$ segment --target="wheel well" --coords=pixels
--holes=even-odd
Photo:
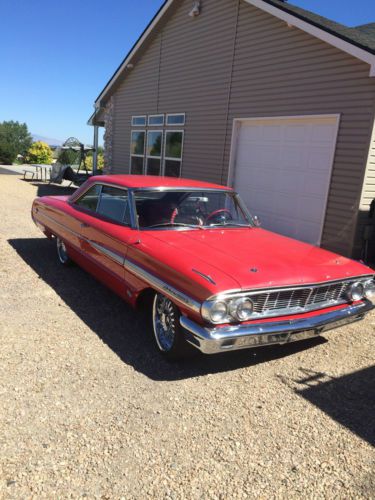
[[[145,288],[138,296],[136,302],[136,308],[142,310],[146,310],[152,306],[152,302],[156,292],[151,288]]]

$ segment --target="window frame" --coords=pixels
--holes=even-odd
[[[185,130],[166,129],[164,135],[163,165],[162,166],[162,175],[165,176],[165,162],[168,161],[179,161],[180,163],[180,176],[175,178],[180,178],[182,173],[182,166],[184,147],[184,142]],[[178,158],[167,157],[166,154],[166,146],[167,134],[170,133],[181,133],[182,135],[181,150],[181,156],[178,160]]]
[[[159,176],[164,175],[162,174],[163,164],[163,156],[164,150],[163,152],[164,138],[164,130],[150,129],[152,130],[147,130],[147,140],[146,145],[145,156],[144,169],[145,175],[150,175],[152,174],[148,174],[148,158],[161,160],[160,161],[160,165]],[[148,155],[148,137],[150,133],[161,133],[160,156],[156,156]]]
[[[80,194],[80,196],[69,201],[69,204],[73,205],[76,210],[81,211],[90,215],[98,219],[108,221],[117,225],[128,228],[133,229],[137,227],[135,216],[135,211],[133,197],[133,192],[132,188],[127,187],[118,185],[119,184],[104,182],[96,182],[86,188],[84,192]],[[130,224],[126,224],[101,214],[96,211],[97,210],[102,192],[102,189],[104,186],[119,189],[127,192],[128,198],[130,218]],[[91,189],[95,187],[95,186],[99,186],[100,189],[98,197],[98,200],[95,211],[88,209],[77,204],[77,202],[83,198],[87,193]]]
[[[137,174],[131,174],[132,159],[133,155],[134,157],[138,157],[143,159],[143,165],[142,172],[141,176],[145,174],[145,165],[147,142],[147,132],[149,132],[145,129],[139,129],[133,130],[132,128],[131,132],[130,143],[130,155],[129,172],[132,176]],[[131,149],[132,143],[132,134],[135,132],[139,132],[144,133],[144,147],[143,154],[141,155],[136,154],[132,153]]]
[[[166,116],[166,120],[165,124],[167,127],[170,126],[181,126],[181,127],[185,126],[186,120],[186,113],[184,112],[182,113],[167,113]],[[172,124],[168,123],[168,118],[172,116],[183,116],[183,123],[177,123],[179,124],[174,123]]]
[[[147,115],[132,115],[131,124],[132,127],[146,127],[147,125]],[[144,119],[144,123],[140,124],[138,124],[134,123],[134,120],[138,118],[140,118]]]
[[[163,113],[157,113],[159,114],[154,114],[148,115],[147,120],[147,126],[150,127],[164,127],[165,125],[165,114]],[[151,118],[156,118],[158,117],[162,117],[162,123],[155,124],[151,124],[150,121]]]
[[[100,193],[95,213],[98,217],[103,219],[108,220],[116,224],[126,227],[132,227],[132,212],[131,208],[132,202],[130,196],[130,192],[128,188],[121,186],[102,184],[100,186]],[[127,198],[127,202],[129,209],[129,223],[125,223],[124,221],[120,221],[107,215],[98,212],[98,208],[99,208],[103,192],[103,187],[115,189],[126,192]],[[123,218],[125,217],[126,211],[126,206],[123,214]]]

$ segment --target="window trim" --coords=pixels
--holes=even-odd
[[[133,115],[131,121],[131,126],[134,127],[143,127],[147,126],[147,115]],[[142,124],[135,124],[133,120],[137,118],[141,118],[144,119],[144,123]]]
[[[160,113],[158,114],[154,114],[148,115],[147,122],[147,126],[152,127],[157,127],[164,126],[165,124],[165,115],[164,113]],[[163,120],[162,123],[155,124],[151,124],[150,122],[150,118],[156,118],[158,117],[162,117]]]
[[[140,175],[144,175],[145,169],[145,161],[147,142],[147,130],[145,129],[139,129],[133,130],[132,128],[131,132],[130,143],[130,156],[129,169],[129,173],[130,175],[134,175],[136,174],[131,174],[131,167],[132,163],[131,160],[133,156],[138,157],[143,159],[143,163],[142,174]],[[132,153],[131,149],[132,141],[132,136],[133,132],[143,132],[144,134],[144,147],[143,154],[141,155]]]
[[[95,213],[97,217],[105,219],[122,226],[132,228],[132,220],[131,205],[130,192],[128,188],[121,186],[114,186],[102,184],[101,187],[97,205]],[[124,221],[119,221],[107,215],[101,213],[97,211],[100,205],[101,198],[103,193],[103,188],[105,187],[115,189],[126,192],[127,198],[127,202],[129,209],[129,223],[125,223]],[[126,206],[123,214],[123,218],[125,217],[126,211]]]
[[[71,199],[68,203],[73,206],[76,210],[81,211],[90,215],[98,219],[103,219],[124,227],[132,229],[138,228],[135,217],[135,209],[133,199],[133,188],[128,187],[119,185],[114,183],[97,181],[86,188],[83,193],[81,193],[79,197]],[[102,190],[103,186],[111,187],[127,191],[128,195],[129,202],[130,220],[130,225],[119,222],[102,215],[95,211],[94,212],[79,205],[77,205],[77,202],[86,195],[89,190],[96,186],[100,186],[100,193],[98,197],[98,202],[101,195]],[[97,210],[98,203],[96,208]]]
[[[179,178],[181,177],[182,171],[183,154],[184,150],[184,144],[185,130],[166,129],[164,135],[164,150],[162,170],[162,175],[165,176],[165,161],[179,161],[180,163],[180,174]],[[181,157],[179,158],[166,157],[166,142],[167,134],[169,133],[182,133],[181,153]]]
[[[166,116],[166,121],[165,125],[168,126],[185,126],[186,120],[186,113],[184,112],[182,113],[167,113]],[[168,123],[168,118],[172,116],[183,116],[183,123],[181,123],[175,124],[177,123],[172,124]]]

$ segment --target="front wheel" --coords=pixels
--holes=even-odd
[[[186,357],[191,353],[192,349],[185,339],[182,328],[179,321],[181,313],[173,302],[162,294],[156,293],[154,298],[152,312],[153,328],[155,340],[159,351],[166,357],[171,360]]]
[[[63,240],[62,240],[58,237],[56,237],[56,246],[58,258],[60,263],[65,266],[68,266],[72,264],[72,262],[68,254],[68,252],[65,244]]]

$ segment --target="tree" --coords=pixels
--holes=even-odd
[[[32,142],[32,138],[28,131],[27,125],[25,123],[21,124],[16,121],[5,121],[0,124],[0,163],[11,164],[14,162],[18,154],[25,155]]]
[[[42,141],[37,141],[32,144],[27,152],[26,159],[28,163],[45,164],[51,164],[52,160],[52,151],[48,144]]]

